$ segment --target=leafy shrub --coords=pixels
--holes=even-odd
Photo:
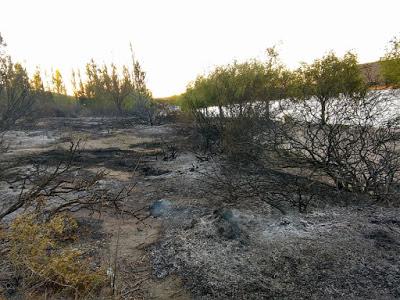
[[[25,286],[33,286],[40,282],[42,286],[51,287],[55,291],[62,291],[71,293],[81,296],[86,296],[102,287],[105,283],[106,277],[104,270],[100,269],[93,269],[89,264],[88,260],[84,258],[82,251],[72,247],[72,242],[77,239],[76,232],[78,225],[75,219],[66,214],[60,214],[53,216],[50,220],[45,222],[37,214],[25,214],[18,217],[13,221],[7,234],[10,246],[8,257],[22,278]]]

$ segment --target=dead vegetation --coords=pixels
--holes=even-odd
[[[18,169],[3,175],[3,178],[8,178],[7,183],[20,186],[19,196],[5,207],[4,206],[0,215],[0,220],[22,208],[27,211],[39,211],[48,218],[63,212],[72,212],[84,209],[88,210],[92,213],[100,213],[106,208],[110,208],[119,209],[124,198],[128,195],[131,188],[122,190],[115,193],[102,187],[98,182],[106,176],[102,170],[91,176],[79,176],[81,167],[76,165],[75,158],[79,149],[79,142],[72,142],[63,160],[58,162],[55,166],[51,167],[40,165],[35,165],[30,172],[22,171]]]
[[[281,117],[286,118],[286,122],[280,123],[272,128],[272,135],[273,139],[271,147],[284,162],[285,167],[305,168],[322,176],[328,176],[338,189],[352,192],[369,194],[381,201],[397,201],[400,159],[398,151],[399,139],[399,119],[397,113],[393,110],[396,91],[372,92],[361,98],[349,98],[345,96],[329,103],[326,109],[326,124],[318,123],[317,109],[312,101],[308,101],[297,103],[290,102],[282,103],[279,112]]]

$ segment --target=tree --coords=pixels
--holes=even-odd
[[[38,67],[32,76],[30,83],[31,91],[32,95],[36,98],[35,104],[33,110],[40,114],[49,114],[50,112],[50,107],[52,107],[53,101],[52,103],[53,97],[53,96],[51,92],[45,90],[43,81],[41,75],[40,69]]]
[[[263,65],[262,74],[262,81],[258,85],[258,94],[257,98],[265,103],[266,116],[269,120],[270,116],[270,102],[290,97],[292,93],[293,82],[294,76],[292,72],[281,62],[279,58],[279,54],[274,45],[273,47],[267,48],[266,52],[267,58]]]
[[[132,77],[132,82],[135,93],[140,95],[148,99],[151,99],[152,97],[151,91],[147,88],[146,83],[146,72],[144,71],[143,70],[141,65],[138,60],[135,59],[135,56],[132,45],[130,42],[130,48],[132,59],[132,70],[133,68]],[[125,74],[127,77],[129,69],[125,68]]]
[[[0,95],[0,131],[4,131],[9,129],[12,126],[20,119],[26,116],[30,111],[35,100],[35,96],[31,89],[27,72],[26,71],[21,64],[12,62],[10,56],[4,59],[2,66],[2,71],[1,80],[2,92]]]
[[[110,96],[117,109],[119,114],[123,114],[123,107],[124,103],[129,95],[134,91],[134,85],[133,85],[129,71],[126,66],[123,66],[122,71],[122,78],[118,73],[117,68],[115,64],[111,64],[111,72],[109,75],[108,71],[107,66],[104,66],[102,72],[102,77],[101,79],[104,85],[105,89],[105,93]]]
[[[66,94],[66,90],[61,73],[59,69],[56,69],[52,76],[52,78],[53,92],[59,94]]]
[[[85,73],[87,81],[83,82],[79,70],[76,74],[73,70],[72,79],[72,84],[75,97],[80,100],[90,100],[85,103],[96,106],[101,109],[107,109],[106,106],[110,103],[116,106],[118,114],[123,114],[124,104],[130,94],[133,90],[133,86],[129,72],[126,67],[122,67],[122,76],[115,64],[99,66],[93,59],[86,65]]]
[[[147,87],[146,84],[146,72],[143,71],[141,66],[139,62],[138,61],[134,61],[133,65],[134,65],[132,82],[135,92],[143,96],[144,97],[151,99],[152,97],[151,93]],[[128,75],[128,71],[129,71],[125,66],[124,71],[124,76],[127,77]]]
[[[134,111],[140,115],[147,115],[147,118],[150,125],[154,125],[154,120],[157,110],[157,104],[153,101],[151,91],[147,88],[146,81],[146,72],[144,72],[140,63],[134,57],[132,46],[131,45],[132,61],[133,70],[132,77],[132,82],[134,90],[133,95],[133,103]]]
[[[146,85],[146,73],[143,71],[140,63],[134,59],[132,47],[132,67],[125,65],[119,67],[112,63],[108,65],[106,64],[99,65],[92,59],[86,64],[84,80],[83,81],[79,70],[72,72],[72,85],[75,98],[82,101],[84,105],[93,110],[94,109],[101,113],[114,113],[115,111],[111,109],[114,106],[118,115],[122,115],[132,108],[138,112],[143,113],[151,119],[154,111],[155,105],[153,101],[151,101],[152,97],[151,93]]]
[[[104,92],[104,88],[99,77],[100,75],[100,70],[97,65],[95,61],[92,59],[86,66],[85,70],[86,76],[86,80],[84,84],[85,89],[84,87],[86,98],[91,99],[98,99],[102,97]]]
[[[356,55],[350,52],[346,53],[341,59],[332,52],[320,59],[316,59],[312,64],[303,63],[296,73],[296,88],[295,96],[303,100],[310,100],[314,97],[320,106],[320,122],[324,125],[329,121],[327,110],[331,102],[341,96],[356,98],[365,95],[366,89],[366,85],[362,77],[358,64]]]
[[[78,70],[76,73],[73,69],[72,71],[72,78],[71,80],[73,91],[74,96],[76,100],[82,100],[86,98],[85,88],[82,80],[80,71]]]
[[[134,62],[131,69],[124,64],[120,69],[113,62],[109,65],[104,64],[100,66],[92,59],[86,66],[86,79],[83,83],[79,70],[76,74],[73,70],[72,79],[72,84],[75,97],[80,100],[87,99],[91,105],[95,105],[96,103],[104,108],[110,103],[115,106],[118,114],[122,115],[129,104],[133,100],[132,106],[143,106],[145,103],[146,113],[152,107],[151,97],[151,93],[147,88],[145,80],[146,74],[142,69],[139,62]]]
[[[380,64],[383,76],[385,80],[386,84],[392,85],[396,87],[400,85],[400,38],[395,37],[390,42],[386,53],[384,57],[380,59]]]
[[[261,134],[263,126],[267,126],[270,120],[270,102],[287,97],[287,90],[293,77],[291,73],[279,60],[275,48],[268,48],[267,53],[268,57],[266,61],[251,60],[243,63],[234,62],[225,66],[219,66],[207,76],[200,76],[192,83],[188,87],[183,97],[183,108],[190,111],[196,120],[199,131],[204,138],[206,147],[215,144],[217,138],[222,140],[223,149],[230,152],[237,149],[245,151],[246,147],[253,150],[254,154],[258,153],[257,147],[253,147],[257,136]]]
[[[36,69],[36,70],[32,77],[31,81],[31,85],[32,89],[36,92],[44,92],[44,85],[42,79],[41,74],[39,69]]]
[[[4,49],[6,45],[0,33],[0,96],[1,96],[3,88],[4,88],[5,84],[6,73],[8,57],[6,55]]]
[[[263,104],[263,109],[264,117],[269,118],[269,102],[287,97],[291,81],[293,76],[289,70],[280,62],[278,53],[274,47],[267,48],[267,61],[252,60],[242,63],[235,62],[225,66],[219,66],[207,76],[200,76],[192,83],[188,87],[186,92],[183,96],[184,107],[188,109],[191,105],[195,109],[200,107],[217,106],[220,120],[224,119],[224,111],[230,111],[242,115],[246,109],[253,107],[255,102],[259,106]]]

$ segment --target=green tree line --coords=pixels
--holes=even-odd
[[[2,122],[6,122],[9,115],[23,114],[28,107],[34,111],[31,115],[44,115],[48,116],[67,115],[74,115],[84,112],[88,114],[121,115],[140,113],[150,117],[155,105],[150,91],[146,85],[146,74],[139,61],[132,59],[132,65],[119,67],[112,63],[99,65],[93,59],[87,63],[85,69],[72,71],[72,95],[68,95],[63,76],[59,69],[52,70],[50,75],[43,73],[38,66],[31,76],[21,63],[14,62],[6,50],[6,45],[0,34],[0,110]]]
[[[201,75],[188,85],[185,93],[180,96],[181,105],[186,110],[190,110],[216,106],[222,119],[224,112],[223,107],[228,108],[233,106],[241,108],[247,103],[256,102],[263,102],[268,111],[270,101],[288,98],[302,100],[315,96],[321,107],[321,122],[326,122],[325,110],[330,100],[336,98],[343,93],[354,96],[361,96],[367,91],[369,83],[363,75],[356,54],[348,52],[340,58],[334,52],[330,52],[322,57],[315,60],[311,63],[302,63],[298,69],[291,70],[281,62],[275,48],[269,48],[267,52],[267,59],[263,61],[259,60],[253,60],[242,63],[235,62],[224,66],[219,66],[207,75]],[[396,88],[400,83],[400,40],[395,38],[389,45],[387,52],[379,62],[381,73],[385,83]]]

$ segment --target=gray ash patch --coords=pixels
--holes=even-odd
[[[400,250],[400,233],[396,227],[399,220],[394,210],[373,207],[362,210],[350,208],[322,211],[307,215],[267,216],[258,215],[249,211],[230,210],[220,213],[206,209],[186,210],[186,216],[175,214],[164,219],[164,238],[150,250],[155,276],[163,278],[171,274],[179,274],[196,299],[397,299],[400,295],[400,260],[398,254]],[[386,223],[390,224],[391,228],[386,227]]]

